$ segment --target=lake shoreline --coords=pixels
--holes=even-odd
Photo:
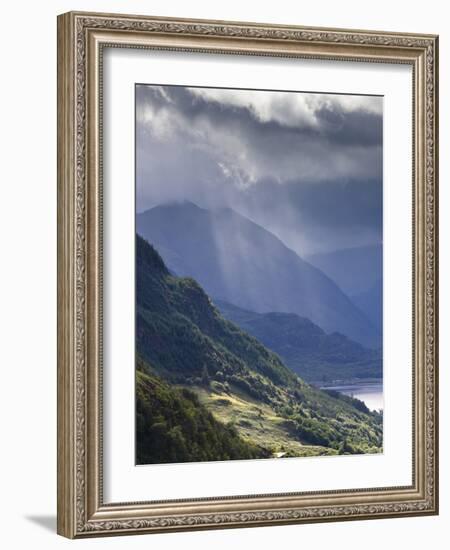
[[[353,378],[351,379],[337,379],[324,382],[325,381],[308,381],[307,383],[316,388],[321,389],[332,389],[337,386],[367,385],[378,384],[383,384],[383,378]]]
[[[381,410],[384,408],[383,385],[383,379],[354,379],[352,380],[340,381],[333,384],[329,383],[318,386],[317,387],[323,391],[332,390],[340,393],[361,400],[370,410]]]

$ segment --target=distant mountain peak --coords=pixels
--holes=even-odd
[[[181,209],[203,211],[207,211],[195,203],[187,199],[183,199],[177,200],[176,199],[157,204],[146,210],[142,212],[138,213],[138,216],[157,209]]]
[[[238,212],[232,208],[228,206],[224,207],[220,207],[212,210],[212,212],[220,214],[235,215],[235,216],[244,217]]]

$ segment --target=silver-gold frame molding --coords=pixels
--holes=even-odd
[[[438,357],[437,304],[437,188],[438,36],[217,21],[212,21],[71,12],[58,17],[58,532],[68,538],[78,537],[265,525],[436,514],[438,510],[438,414],[437,361]],[[409,64],[413,70],[413,178],[409,200],[413,200],[413,388],[413,484],[407,487],[280,494],[152,502],[151,490],[147,502],[104,504],[102,494],[102,131],[101,125],[102,52],[104,47],[127,47],[213,53],[360,61]]]

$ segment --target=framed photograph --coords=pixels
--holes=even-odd
[[[438,36],[72,12],[58,17],[58,533],[70,538],[111,535],[437,514],[438,508],[437,158]]]

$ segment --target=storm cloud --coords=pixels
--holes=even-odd
[[[174,86],[136,85],[136,175],[138,212],[168,201],[189,200],[205,208],[231,207],[275,233],[289,246],[301,254],[306,254],[380,242],[382,237],[382,98],[376,97],[310,93],[196,88]]]

